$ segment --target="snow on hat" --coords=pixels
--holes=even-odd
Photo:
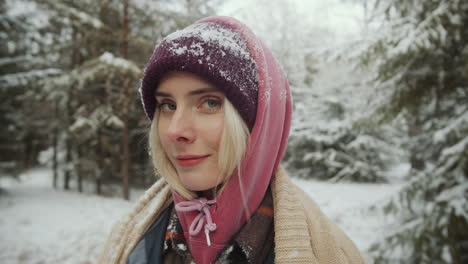
[[[155,91],[159,82],[164,75],[171,71],[185,71],[198,75],[212,83],[224,92],[228,100],[232,103],[248,126],[252,130],[255,120],[257,108],[258,88],[257,66],[239,32],[234,31],[231,27],[215,22],[200,22],[168,35],[155,49],[147,65],[142,80],[140,94],[147,117],[152,121],[156,106]]]

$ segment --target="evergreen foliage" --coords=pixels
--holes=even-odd
[[[43,147],[47,132],[41,129],[46,122],[43,118],[46,114],[47,108],[37,108],[40,103],[41,80],[58,75],[63,71],[50,62],[54,54],[47,54],[42,50],[51,42],[50,35],[41,35],[44,31],[45,23],[41,17],[35,17],[32,12],[19,13],[10,7],[11,3],[1,1],[0,6],[0,61],[0,98],[2,99],[0,120],[3,128],[0,133],[0,170],[16,174],[23,168],[34,164],[36,156]]]
[[[375,2],[375,17],[383,16],[383,24],[376,39],[364,48],[363,63],[375,65],[378,69],[375,81],[377,92],[387,95],[375,116],[382,122],[394,119],[397,115],[404,116],[407,124],[406,147],[410,154],[410,161],[412,166],[410,182],[392,199],[384,206],[385,212],[398,214],[399,220],[382,241],[372,248],[376,263],[467,263],[468,257],[468,166],[468,45],[468,2],[460,0],[446,1],[393,0]]]
[[[350,62],[333,58],[315,61],[315,66],[319,69],[314,75],[310,86],[301,87],[293,87],[293,93],[298,99],[294,101],[295,110],[292,131],[285,157],[285,164],[291,173],[300,177],[336,181],[371,182],[377,183],[387,182],[387,171],[406,157],[406,153],[401,150],[399,139],[399,131],[390,126],[383,127],[370,125],[363,122],[367,116],[367,102],[370,92],[367,77],[369,69],[353,69]]]
[[[406,154],[392,144],[391,135],[385,135],[393,129],[383,128],[354,127],[349,123],[337,123],[338,126],[322,127],[306,130],[291,136],[285,158],[286,166],[297,176],[304,178],[311,178],[320,180],[341,181],[364,182],[380,183],[388,181],[386,171],[398,162],[400,157]],[[329,118],[329,124],[335,121]]]

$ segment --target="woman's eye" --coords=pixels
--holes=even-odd
[[[176,105],[171,103],[162,103],[158,105],[162,112],[168,112],[176,110]]]
[[[212,111],[216,110],[221,107],[221,102],[219,100],[215,99],[208,99],[204,101],[203,102],[201,108],[206,109],[210,111]]]

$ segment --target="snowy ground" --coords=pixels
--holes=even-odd
[[[51,186],[51,172],[46,169],[36,169],[22,175],[20,182],[0,176],[0,235],[0,264],[31,263],[93,263],[106,236],[114,222],[127,212],[133,203],[116,198],[106,198],[88,194],[82,194],[72,191],[67,192],[54,190]],[[356,243],[361,250],[365,253],[370,244],[378,239],[383,232],[383,225],[386,220],[378,212],[368,210],[369,206],[378,203],[396,191],[399,187],[399,183],[385,184],[358,184],[342,183],[336,184],[295,179],[294,181],[301,187],[320,205],[324,212],[338,224]],[[135,191],[134,194],[138,194],[142,191]],[[138,195],[133,195],[133,200]]]

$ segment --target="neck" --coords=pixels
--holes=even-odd
[[[195,193],[197,194],[197,198],[199,198],[203,197],[209,199],[207,200],[211,200],[213,199],[220,194],[219,192],[220,188],[221,190],[222,184],[219,184],[219,185],[211,189],[202,191],[196,191]]]
[[[215,197],[215,193],[214,189],[210,189],[212,190],[198,191],[196,192],[197,196],[197,198],[199,198],[203,197],[209,199],[207,200],[211,200]]]

